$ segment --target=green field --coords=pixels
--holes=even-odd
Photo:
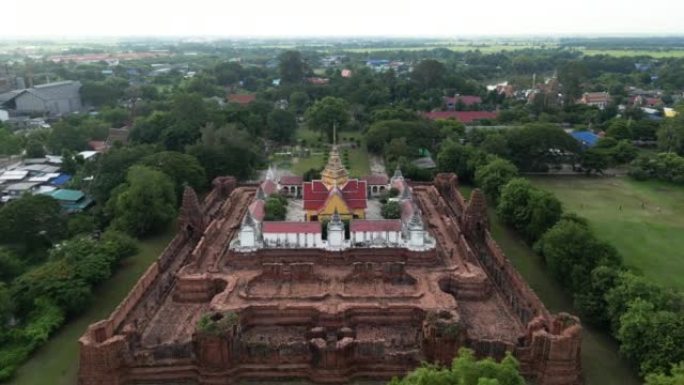
[[[448,43],[440,44],[431,43],[431,44],[412,46],[399,46],[356,48],[342,49],[345,51],[357,53],[366,53],[394,51],[415,51],[428,50],[440,48],[458,52],[476,51],[477,50],[485,54],[497,53],[503,51],[509,51],[525,49],[554,49],[560,47],[554,43],[538,44],[528,43],[506,44],[494,43],[490,44],[480,43],[475,43],[453,44]],[[684,57],[684,47],[680,49],[678,48],[665,50],[649,49],[601,49],[577,47],[572,47],[569,49],[578,50],[587,55],[604,55],[620,57],[650,56],[654,58],[665,58],[672,57],[677,58]]]
[[[599,237],[615,246],[624,258],[626,265],[659,283],[684,290],[684,187],[656,182],[641,182],[626,178],[548,177],[538,177],[531,180],[538,186],[553,192],[562,202],[566,210],[575,212],[588,219]]]
[[[142,274],[159,255],[170,241],[173,235],[173,230],[169,229],[166,233],[141,241],[139,253],[125,260],[113,277],[96,289],[95,296],[95,301],[85,313],[71,320],[62,328],[19,369],[16,376],[9,384],[14,385],[75,385],[78,367],[78,339],[86,329],[89,324],[107,317],[122,300]]]
[[[397,51],[416,51],[436,49],[440,48],[458,52],[474,51],[478,50],[483,53],[495,53],[503,51],[508,51],[524,49],[543,48],[556,48],[556,44],[547,44],[543,45],[526,43],[516,44],[446,44],[429,44],[414,46],[373,47],[363,48],[352,48],[342,49],[345,51],[359,53],[370,52]]]
[[[546,306],[552,313],[565,312],[577,314],[572,304],[572,300],[553,279],[546,268],[542,258],[538,255],[519,237],[498,220],[494,209],[490,207],[489,214],[491,230],[493,236],[509,259]],[[618,345],[607,332],[598,330],[588,325],[583,325],[582,344],[582,365],[585,378],[585,385],[639,385],[641,382],[625,360],[621,359],[618,353]],[[472,189],[467,186],[461,186],[460,189],[467,197]]]
[[[668,57],[679,58],[684,57],[684,48],[680,49],[666,50],[654,50],[632,49],[581,49],[582,52],[587,55],[605,55],[619,57],[649,56],[655,58],[670,58]]]

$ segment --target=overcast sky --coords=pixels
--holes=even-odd
[[[0,37],[149,36],[445,36],[452,37],[492,35],[623,35],[654,34],[665,35],[684,34],[684,0],[386,0],[184,0],[0,0]]]

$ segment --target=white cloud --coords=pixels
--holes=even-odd
[[[418,1],[402,0],[232,0],[153,1],[145,0],[0,0],[0,37],[19,36],[177,36],[446,36],[452,37],[486,35],[631,34],[684,34],[684,24],[678,20],[684,12],[684,0],[652,0],[648,2],[633,0],[575,0],[571,1],[525,0],[422,0]]]

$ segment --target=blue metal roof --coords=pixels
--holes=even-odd
[[[58,176],[50,181],[50,184],[54,186],[61,186],[68,182],[71,178],[71,175],[62,173]]]
[[[599,136],[590,131],[575,131],[571,133],[574,138],[584,146],[589,147],[593,147],[599,141]]]

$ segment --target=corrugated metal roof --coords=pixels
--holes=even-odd
[[[85,195],[84,193],[78,190],[62,189],[58,189],[49,194],[51,196],[60,201],[64,201],[75,202],[83,198]]]

